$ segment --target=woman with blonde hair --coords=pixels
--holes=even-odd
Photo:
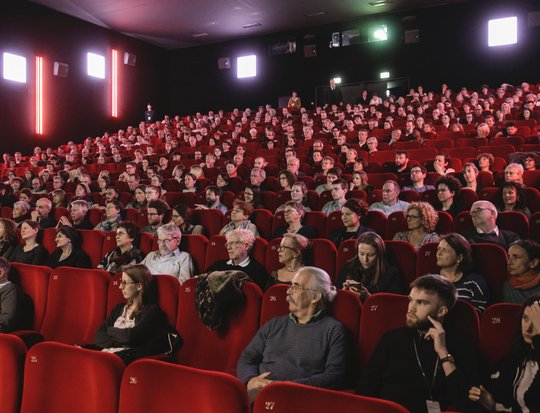
[[[311,247],[310,241],[304,236],[297,234],[293,234],[285,233],[277,249],[278,253],[278,261],[284,266],[277,270],[275,270],[270,274],[275,284],[283,283],[290,284],[293,277],[300,267],[307,265],[309,265],[309,255]]]
[[[423,202],[412,202],[407,207],[405,213],[408,229],[408,231],[399,232],[394,235],[394,240],[400,240],[409,242],[418,250],[423,244],[430,242],[437,242],[440,240],[440,236],[434,231],[439,219],[438,215],[434,208],[429,203]]]

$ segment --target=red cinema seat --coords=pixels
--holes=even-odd
[[[339,412],[370,413],[408,413],[408,410],[394,402],[337,391],[307,386],[291,382],[275,382],[265,387],[259,394],[255,402],[253,413],[266,413],[271,410],[274,413],[292,413],[305,412],[316,413]]]
[[[462,234],[470,230],[474,230],[474,226],[472,222],[472,218],[470,212],[471,211],[461,211],[454,219],[454,224],[455,232]]]
[[[379,211],[368,211],[365,221],[364,225],[373,229],[379,235],[384,238],[386,235],[386,229],[387,217],[383,212]]]
[[[405,285],[407,285],[416,278],[416,273],[417,253],[414,247],[409,242],[396,240],[387,240],[385,244],[388,256],[390,262],[398,268],[401,275],[403,276]]]
[[[327,218],[326,214],[320,211],[310,211],[306,212],[303,220],[303,224],[313,227],[316,233],[317,238],[323,238],[326,233],[326,228]]]
[[[540,211],[537,211],[532,215],[530,220],[529,221],[529,234],[531,239],[540,242]]]
[[[105,232],[98,230],[78,230],[82,238],[82,248],[89,256],[91,260],[93,268],[97,267],[103,258],[103,244],[107,234]]]
[[[146,256],[147,254],[155,249],[154,246],[155,238],[152,234],[144,232],[143,231],[140,235],[140,240],[139,247],[143,254]]]
[[[273,215],[271,211],[264,209],[255,209],[251,216],[251,220],[258,230],[261,237],[267,240],[270,240],[272,235],[272,227]]]
[[[266,270],[270,274],[271,272],[283,267],[282,263],[279,263],[278,254],[278,248],[282,239],[283,238],[275,238],[269,242],[267,250],[265,265]]]
[[[386,227],[386,231],[385,240],[392,240],[396,233],[408,230],[407,220],[403,211],[397,211],[392,213],[387,217]]]
[[[181,412],[186,413],[249,413],[249,402],[245,386],[236,378],[224,373],[205,371],[189,367],[177,365],[155,360],[138,360],[127,367],[122,379],[120,391],[119,413],[146,413],[150,412],[171,413]]]
[[[209,330],[200,319],[195,305],[196,279],[192,278],[186,281],[180,288],[178,314],[176,328],[184,339],[184,343],[177,355],[177,363],[201,369],[219,371],[234,374],[236,370],[236,365],[241,353],[253,337],[259,328],[260,312],[262,293],[258,286],[254,283],[250,282],[244,284],[242,290],[245,296],[245,301],[242,307],[235,312],[229,315],[226,327],[221,330]]]
[[[452,216],[448,213],[444,211],[437,211],[439,219],[437,225],[434,231],[441,235],[448,234],[454,232],[454,225]]]
[[[89,413],[116,413],[118,408],[119,392],[124,365],[121,359],[113,354],[91,350],[82,349],[71,345],[49,342],[44,342],[36,345],[29,350],[26,358],[21,413],[51,413],[66,412]]]
[[[470,210],[471,207],[473,203],[477,201],[478,199],[477,193],[471,189],[467,188],[465,188],[460,191],[459,196],[459,201],[464,211],[465,210]]]
[[[0,387],[2,390],[2,401],[0,404],[0,413],[18,413],[19,411],[23,378],[24,362],[27,349],[23,341],[18,337],[8,334],[0,334]]]
[[[23,319],[21,323],[22,328],[27,328],[35,331],[39,331],[42,325],[46,310],[49,280],[51,270],[49,267],[32,265],[19,263],[12,263],[11,266],[10,280],[19,285],[23,294]]]
[[[497,362],[510,351],[516,339],[517,334],[521,334],[520,328],[521,324],[521,305],[509,303],[498,303],[488,307],[482,316],[480,324],[480,353],[482,354],[489,366],[494,367]]]
[[[226,238],[224,235],[215,235],[209,239],[206,252],[205,269],[217,261],[225,259],[228,259],[228,254],[225,246]],[[250,256],[264,266],[266,259],[266,253],[268,245],[267,241],[259,237],[256,237]]]
[[[203,272],[205,268],[206,251],[208,243],[208,239],[204,236],[199,234],[186,234],[182,236],[180,246],[180,250],[188,252],[191,256],[194,262],[195,270],[194,274],[198,274]]]
[[[507,278],[507,255],[503,248],[494,244],[478,243],[471,244],[473,256],[474,270],[485,278],[489,287],[490,295],[490,302],[495,303],[503,301],[503,285]]]
[[[388,331],[405,326],[405,321],[409,300],[408,296],[385,293],[379,293],[369,296],[365,302],[364,301],[360,325],[359,340],[359,350],[360,366],[365,367],[383,335]]]
[[[126,208],[125,211],[125,216],[127,221],[131,221],[137,224],[139,222],[141,213],[138,209],[132,208]]]
[[[437,265],[437,260],[436,255],[438,244],[437,242],[427,243],[421,246],[417,253],[416,270],[416,278],[426,274],[434,273],[438,273],[439,268]]]
[[[57,229],[55,228],[48,228],[41,230],[42,242],[42,246],[47,250],[49,254],[51,254],[55,251],[57,247],[56,245],[55,238],[57,233]]]
[[[499,212],[497,218],[497,224],[501,229],[506,230],[512,231],[518,234],[521,239],[529,239],[529,222],[525,214],[521,212],[515,211],[506,211],[504,212]]]
[[[51,273],[48,291],[47,308],[40,332],[44,339],[72,344],[84,344],[93,342],[95,333],[106,317],[108,285],[111,277],[107,272],[101,270],[85,269],[66,267],[55,268]]]
[[[116,242],[116,232],[109,232],[104,234],[103,243],[102,257],[103,257],[117,247]]]
[[[90,208],[88,211],[88,215],[90,222],[92,225],[94,227],[100,223],[104,218],[105,213],[104,209],[98,208]]]
[[[338,277],[341,271],[341,270],[346,262],[352,259],[356,256],[357,252],[355,248],[356,240],[350,239],[342,242],[339,246],[336,262],[336,273]]]
[[[284,211],[283,210],[278,212],[273,215],[272,229],[272,233],[275,232],[278,227],[288,225],[285,221],[284,215]]]
[[[336,276],[335,272],[337,257],[337,250],[334,244],[330,241],[326,239],[311,239],[312,247],[312,265],[321,269],[327,272],[332,280],[332,281],[336,281]]]
[[[55,220],[58,221],[63,216],[68,216],[68,209],[63,207],[58,207],[54,209],[55,215]]]
[[[466,337],[474,344],[478,347],[479,337],[480,322],[478,313],[470,303],[459,299],[447,316],[445,322],[453,332],[455,331]]]
[[[484,200],[486,200],[492,203],[496,203],[497,197],[500,191],[500,188],[492,186],[488,186],[490,187],[483,187],[479,193],[479,199]]]
[[[327,236],[327,238],[331,231],[335,230],[336,229],[343,228],[344,226],[341,216],[342,212],[339,210],[333,212],[327,217],[326,236]]]
[[[192,212],[192,223],[196,225],[198,224],[203,226],[209,236],[217,235],[223,226],[223,215],[224,215],[221,211],[214,209],[203,209],[199,210],[195,209]]]

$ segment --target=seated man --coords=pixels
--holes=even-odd
[[[69,214],[70,218],[69,220],[66,216],[62,216],[58,222],[57,226],[59,227],[64,225],[72,227],[78,230],[92,230],[93,226],[89,219],[88,209],[88,205],[87,201],[83,200],[78,200],[71,202]]]
[[[446,410],[449,405],[456,407],[460,411],[475,411],[474,407],[468,399],[468,391],[471,384],[476,383],[479,378],[479,369],[474,345],[466,340],[462,335],[449,329],[444,324],[444,319],[457,300],[457,292],[452,282],[439,275],[429,274],[416,279],[411,285],[410,299],[406,316],[406,326],[388,332],[383,336],[369,361],[361,382],[360,393],[367,396],[376,397],[400,403],[411,412],[419,413],[438,412]]]
[[[206,205],[199,204],[195,204],[195,209],[215,209],[220,210],[223,214],[227,213],[228,209],[224,204],[222,204],[220,199],[223,195],[223,190],[217,186],[208,186],[206,189]]]
[[[505,167],[504,174],[504,181],[507,182],[517,182],[521,184],[523,184],[523,176],[524,170],[523,165],[516,163],[510,163]]]
[[[168,205],[165,202],[158,199],[159,200],[153,200],[148,203],[147,214],[149,225],[145,226],[141,229],[141,232],[146,232],[156,236],[158,228],[163,224],[164,218],[167,213],[169,209]]]
[[[424,192],[428,190],[433,190],[436,188],[432,185],[425,185],[424,183],[427,173],[427,169],[422,165],[417,165],[411,168],[410,175],[412,186],[406,186],[401,189],[406,190],[413,190],[419,193]]]
[[[158,251],[151,251],[141,263],[146,265],[151,273],[155,275],[162,274],[166,274],[174,276],[179,280],[181,284],[191,277],[194,272],[194,267],[191,255],[188,253],[180,250],[179,247],[181,240],[181,232],[177,225],[171,223],[158,227],[157,231]]]
[[[322,212],[328,215],[335,211],[341,210],[346,201],[346,195],[348,188],[348,183],[343,179],[338,179],[332,182],[332,189],[331,193],[333,200],[326,203],[322,208]]]
[[[229,257],[229,260],[221,260],[214,263],[207,268],[206,272],[232,270],[241,271],[245,273],[264,291],[271,283],[271,279],[264,266],[248,255],[253,247],[255,240],[253,232],[247,229],[234,229],[226,234],[226,246]]]
[[[383,212],[387,216],[396,211],[405,211],[409,203],[401,200],[398,197],[400,192],[400,188],[398,183],[392,180],[387,180],[384,184],[382,188],[382,202],[376,202],[370,205],[369,210],[374,210]]]
[[[395,160],[393,164],[390,165],[385,169],[389,172],[395,173],[396,175],[408,173],[410,172],[408,152],[404,150],[398,150],[395,155]]]
[[[473,203],[470,210],[474,229],[467,231],[462,235],[471,243],[489,243],[499,245],[506,251],[513,242],[519,240],[519,236],[515,232],[499,229],[496,223],[498,213],[497,208],[490,201],[481,200]]]
[[[57,224],[51,212],[52,208],[52,202],[47,198],[40,198],[36,203],[36,209],[31,212],[31,219],[39,223],[41,229],[50,228],[54,228]]]
[[[21,296],[20,291],[17,285],[8,280],[8,276],[10,271],[10,263],[4,258],[0,258],[0,333],[7,333],[13,331],[18,327],[19,313],[21,302]]]
[[[242,353],[237,366],[237,376],[247,387],[251,402],[254,401],[260,390],[273,381],[289,381],[324,388],[339,388],[343,386],[347,368],[348,344],[346,331],[342,324],[327,314],[328,307],[336,295],[336,289],[331,283],[330,277],[325,271],[315,267],[301,267],[294,276],[287,292],[290,315],[276,317],[266,323],[258,332]]]

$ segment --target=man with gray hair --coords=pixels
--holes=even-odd
[[[155,275],[160,274],[166,274],[174,276],[179,280],[181,284],[191,277],[194,273],[194,266],[192,258],[190,254],[179,249],[182,234],[178,226],[172,223],[161,226],[157,229],[157,236],[158,250],[150,252],[141,263],[146,265],[151,273]]]
[[[21,299],[21,295],[18,286],[9,281],[8,277],[10,270],[10,263],[4,258],[0,258],[0,333],[7,333],[14,330],[18,327],[18,322]]]
[[[499,229],[496,223],[498,212],[494,204],[488,201],[482,200],[473,203],[470,210],[472,221],[474,228],[462,234],[470,243],[489,243],[499,245],[506,251],[513,242],[519,240],[519,236],[515,232]]]
[[[328,307],[337,294],[329,276],[324,270],[314,267],[301,267],[294,276],[287,292],[287,300],[289,304],[289,315],[274,318],[261,327],[248,346],[244,350],[237,364],[237,376],[246,385],[251,402],[255,399],[262,388],[274,381],[289,381],[324,388],[339,388],[343,386],[346,374],[349,345],[345,328],[340,322],[328,315]]]
[[[255,235],[251,230],[245,229],[234,229],[226,234],[226,241],[225,245],[230,260],[223,259],[212,264],[207,268],[206,272],[232,270],[241,271],[248,275],[252,281],[256,283],[263,291],[270,285],[271,279],[263,265],[249,255],[255,242]]]
[[[400,188],[399,184],[395,181],[391,180],[387,180],[384,184],[382,188],[382,201],[373,203],[369,208],[369,210],[381,211],[387,216],[394,212],[399,211],[405,211],[409,203],[401,200],[398,197],[400,192]]]
[[[36,207],[34,211],[31,212],[31,219],[39,223],[41,229],[50,228],[54,228],[57,223],[51,213],[52,209],[52,203],[49,199],[44,197],[39,199],[36,203]]]

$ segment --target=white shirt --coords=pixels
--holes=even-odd
[[[166,274],[171,275],[177,278],[181,284],[194,275],[194,267],[191,255],[189,253],[176,249],[176,250],[164,256],[160,255],[159,251],[153,251],[148,254],[142,262],[142,264],[145,264],[153,275]]]

